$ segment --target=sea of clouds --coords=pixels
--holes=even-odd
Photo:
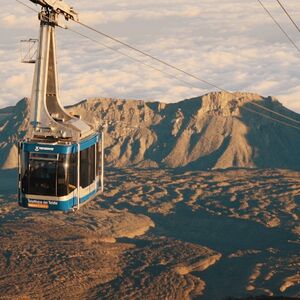
[[[275,96],[289,108],[300,112],[300,55],[279,30],[255,0],[248,1],[240,0],[171,0],[154,1],[120,0],[85,1],[68,0],[79,13],[81,21],[118,38],[221,87],[233,91],[246,91]],[[106,45],[171,74],[178,76],[181,80],[188,81],[192,87],[145,66],[135,63],[113,51],[64,29],[57,29],[57,40],[59,73],[62,101],[67,105],[89,97],[104,97],[154,100],[173,102],[203,94],[216,89],[199,82],[155,62],[91,32],[69,21],[68,26]],[[1,38],[0,43],[0,107],[12,105],[25,96],[30,96],[33,72],[33,65],[20,64],[20,39],[38,37],[39,24],[35,13],[12,0],[2,0],[0,15]],[[263,1],[277,19],[300,47],[300,35],[274,1]],[[284,3],[295,19],[300,20],[300,0],[289,0]],[[35,9],[39,8],[27,0],[22,0]]]

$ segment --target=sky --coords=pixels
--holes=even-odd
[[[290,109],[300,112],[300,53],[296,50],[268,16],[256,0],[159,0],[103,0],[99,1],[85,0],[70,0],[66,3],[71,4],[78,13],[81,21],[172,64],[227,90],[253,92],[266,96],[274,96]],[[88,36],[99,42],[96,43],[82,37],[69,30],[57,28],[57,49],[61,99],[64,104],[72,104],[87,98],[102,97],[156,101],[175,102],[200,95],[216,89],[177,72],[123,47],[72,22],[67,22],[67,26]],[[20,40],[38,37],[39,24],[37,14],[13,0],[1,0],[0,17],[0,107],[13,105],[23,97],[30,97],[31,92],[34,64],[21,64]],[[300,48],[300,35],[278,5],[275,0],[262,0],[296,43]],[[114,51],[103,47],[99,43],[106,45],[180,78],[183,81],[187,81],[190,85],[184,83],[145,66],[136,63]],[[295,20],[300,26],[300,0],[281,0]],[[35,9],[40,9],[28,0],[21,0]]]

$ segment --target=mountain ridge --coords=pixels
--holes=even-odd
[[[279,168],[300,169],[300,159],[298,154],[300,130],[285,126],[270,119],[271,116],[287,123],[291,122],[251,104],[252,101],[300,122],[300,115],[284,107],[275,97],[265,97],[252,93],[239,93],[213,92],[202,96],[184,100],[176,103],[150,102],[145,102],[141,100],[126,100],[106,98],[97,98],[87,99],[73,105],[65,107],[70,113],[79,115],[97,128],[104,127],[106,147],[106,162],[109,167],[155,167],[203,169],[249,168]],[[11,168],[15,165],[16,150],[13,146],[17,139],[24,136],[28,125],[28,112],[27,101],[23,99],[14,108],[10,108],[11,113],[9,117],[2,119],[0,114],[0,151],[1,155],[0,168]],[[268,118],[258,115],[264,113]],[[254,109],[257,113],[249,111]]]

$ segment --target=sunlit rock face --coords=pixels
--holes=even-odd
[[[295,127],[299,127],[300,115],[285,108],[282,104],[272,97],[265,98],[256,94],[248,93],[235,93],[215,92],[199,97],[169,104],[157,102],[145,102],[141,100],[122,100],[102,98],[86,100],[67,108],[70,113],[79,115],[97,128],[104,126],[106,150],[106,165],[117,167],[168,167],[175,168],[182,167],[201,170],[210,169],[268,167],[300,169],[300,157],[298,151],[300,145],[299,132]],[[28,123],[26,100],[22,100],[14,107],[4,110],[0,110],[0,128],[1,132],[0,145],[1,156],[0,163],[1,168],[14,168],[17,163],[17,149],[14,145],[19,137],[24,136]],[[254,104],[262,105],[278,114],[274,114]],[[285,114],[289,119],[283,119],[279,114]],[[280,122],[276,122],[272,119],[277,118]]]

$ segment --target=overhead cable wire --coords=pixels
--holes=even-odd
[[[288,17],[291,21],[297,30],[300,32],[300,28],[299,27],[290,14],[284,6],[280,1],[281,0],[276,0],[277,2],[280,6],[284,12]]]
[[[245,106],[241,106],[241,109],[247,110],[248,111],[259,115],[272,120],[282,124],[289,127],[299,130],[300,130],[300,128],[296,126],[290,124],[281,120],[276,119],[270,116],[257,111]],[[251,102],[249,102],[249,104],[254,104]]]
[[[103,47],[111,50],[128,58],[133,61],[143,65],[156,71],[162,73],[167,76],[177,80],[184,84],[196,89],[202,90],[204,90],[199,87],[188,82],[172,74],[158,68],[146,63],[145,62],[127,54],[119,50],[109,46],[84,34],[80,32],[73,29],[74,28],[67,27],[68,30],[76,34],[88,39],[93,42],[99,44]]]
[[[161,72],[178,80],[182,82],[183,83],[190,85],[191,87],[200,89],[200,88],[190,84],[189,82],[180,79],[172,74],[169,73],[157,68],[145,63],[144,62],[129,55],[121,51],[115,49],[89,37],[89,36],[83,34],[73,29],[68,27],[69,30],[83,37],[88,39],[93,42],[99,44],[104,47],[109,49],[127,57],[132,60],[142,64],[159,72]],[[300,121],[298,121],[285,115],[280,114],[273,110],[259,104],[255,102],[248,102],[252,105],[262,108],[267,111],[271,113],[277,114],[278,116],[283,117],[289,120],[300,124]],[[289,126],[300,130],[300,128],[291,125]],[[280,123],[285,124],[289,124],[284,122],[280,121]],[[271,119],[276,120],[278,120],[273,118],[268,116]],[[225,91],[228,93],[233,94],[233,93]],[[256,112],[257,111],[251,110],[252,112]]]
[[[83,23],[79,21],[73,21],[95,32],[128,48],[135,51],[163,64],[184,74],[208,85],[216,88],[221,91],[228,93],[234,96],[235,98],[235,94],[217,85],[192,74],[181,69],[150,54],[126,43],[103,32],[99,30],[95,29],[90,26]],[[287,116],[272,110],[264,106],[254,102],[251,102],[253,105],[282,117],[294,122],[300,124],[300,121],[299,121]]]
[[[300,53],[300,49],[294,41],[286,31],[279,23],[272,14],[270,10],[263,4],[261,0],[257,0],[262,7],[269,16],[277,26],[287,38],[299,53]]]
[[[107,38],[141,54],[150,58],[182,73],[199,81],[208,85],[216,88],[221,91],[225,92],[232,95],[236,97],[235,93],[225,90],[227,89],[222,88],[217,85],[203,79],[195,75],[185,71],[177,67],[154,56],[148,53],[126,43],[114,37],[109,35],[79,21],[73,20],[76,23]],[[189,83],[179,78],[174,75],[164,71],[160,69],[147,64],[142,61],[131,56],[123,52],[103,44],[81,33],[75,32],[78,34],[100,44],[105,47],[126,56],[131,59],[142,64],[165,74],[173,77],[190,86],[195,87]],[[296,123],[300,123],[299,121],[268,108],[255,102],[248,102],[251,104],[264,110]],[[286,125],[289,123],[284,122],[262,113],[260,113],[254,110],[251,110],[252,112]],[[16,1],[32,10],[37,11],[32,8],[21,1],[17,0]],[[300,128],[292,125],[289,126],[300,130]],[[265,9],[265,6],[258,0],[262,5]],[[278,23],[279,27],[281,25]],[[72,29],[71,31],[76,31]],[[300,53],[300,49],[298,47],[299,51]]]
[[[16,2],[17,2],[31,10],[38,13],[40,12],[38,11],[25,3],[19,0],[16,0]]]
[[[159,72],[161,72],[178,80],[195,88],[201,89],[200,88],[192,85],[189,82],[181,80],[181,79],[169,73],[157,68],[145,63],[144,62],[133,57],[123,52],[106,45],[102,43],[97,40],[93,39],[88,36],[81,33],[73,29],[68,27],[67,29],[81,36],[101,45],[102,46],[118,53],[125,56],[134,61],[142,64],[155,70]],[[283,115],[266,107],[259,104],[255,102],[248,102],[251,104],[257,107],[262,108],[267,111],[271,113],[277,114],[278,116],[283,117],[293,122],[298,123],[300,124],[300,121],[298,121],[285,115]],[[292,125],[289,127],[300,129]],[[226,92],[231,94],[234,95],[233,93],[226,91]],[[278,120],[270,117],[268,117],[274,120]],[[255,113],[257,112],[253,110],[252,110],[251,111]],[[284,122],[280,123],[286,124],[288,124]]]
[[[72,32],[83,37],[88,39],[93,42],[99,44],[103,47],[109,49],[122,55],[138,63],[150,68],[154,70],[162,73],[185,84],[185,85],[189,85],[191,87],[196,89],[203,90],[203,89],[184,80],[172,74],[160,69],[146,63],[141,60],[140,60],[121,51],[107,45],[86,35],[75,30],[69,27],[64,28],[67,29]],[[31,10],[38,13],[40,12],[19,0],[15,0],[19,3],[25,6]]]
[[[211,83],[201,78],[179,68],[148,53],[118,39],[92,27],[79,21],[73,20],[72,21],[76,23],[77,23],[82,26],[101,35],[130,49],[134,51],[152,59],[179,72],[189,76],[210,86],[212,86],[218,89],[220,89],[218,86]]]
[[[253,105],[263,109],[269,112],[277,115],[282,117],[286,119],[294,122],[300,124],[300,121],[294,119],[290,117],[277,112],[273,110],[259,104],[255,102],[249,102]]]

